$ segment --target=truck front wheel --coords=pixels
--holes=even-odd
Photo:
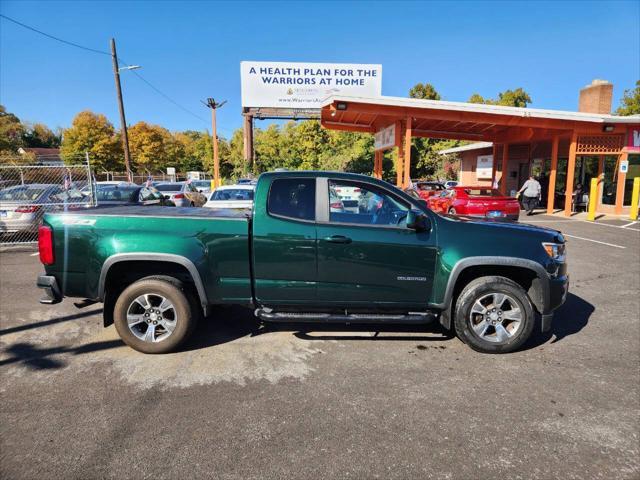
[[[197,320],[197,310],[178,280],[154,277],[149,277],[135,282],[127,287],[119,296],[114,307],[114,324],[122,340],[128,345],[138,351],[151,354],[168,353],[179,347],[190,335]]]
[[[531,336],[535,321],[534,309],[526,292],[521,286],[508,278],[497,276],[489,276],[476,279],[469,283],[462,291],[458,298],[455,308],[455,329],[458,336],[474,350],[485,353],[507,353],[516,350]]]

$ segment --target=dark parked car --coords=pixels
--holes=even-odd
[[[96,202],[98,206],[133,205],[161,205],[174,206],[173,202],[165,198],[155,187],[135,186],[104,185],[96,187]]]

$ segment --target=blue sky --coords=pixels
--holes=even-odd
[[[614,82],[614,107],[626,88],[631,88],[640,77],[640,2],[347,2],[270,2],[240,3],[146,1],[136,2],[21,2],[1,0],[1,13],[48,33],[99,50],[109,50],[109,38],[116,37],[119,55],[127,62],[144,66],[140,73],[162,91],[206,121],[196,118],[168,102],[127,71],[122,77],[128,124],[143,120],[176,130],[208,128],[208,112],[199,101],[209,96],[229,101],[219,113],[219,134],[227,137],[242,124],[239,69],[241,60],[378,63],[383,65],[383,95],[407,96],[409,88],[417,82],[432,82],[445,100],[464,101],[475,91],[488,98],[507,88],[523,87],[534,98],[531,107],[576,110],[578,90],[596,77]],[[53,128],[68,126],[76,113],[86,108],[106,114],[115,125],[119,124],[110,56],[94,54],[55,42],[0,19],[0,102],[25,121],[42,122]]]

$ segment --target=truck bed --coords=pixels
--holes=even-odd
[[[45,269],[57,277],[66,295],[89,298],[100,298],[102,294],[100,287],[105,275],[104,266],[123,259],[143,262],[152,257],[156,260],[187,259],[198,272],[209,303],[245,303],[251,301],[250,248],[249,243],[249,212],[228,209],[182,208],[154,206],[117,206],[78,210],[45,215],[44,223],[52,227],[55,251],[55,263]],[[141,268],[142,264],[132,263],[131,269]]]

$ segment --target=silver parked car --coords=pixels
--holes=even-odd
[[[196,187],[190,182],[175,182],[171,183],[160,183],[154,187],[163,195],[166,200],[170,200],[174,203],[176,207],[201,207],[207,202],[207,197],[198,191]]]
[[[64,190],[62,186],[53,184],[29,184],[15,186],[0,190],[0,233],[12,234],[25,232],[30,233],[36,233],[42,218],[45,212],[64,209],[65,207],[82,207],[87,201],[86,197],[77,190]]]

